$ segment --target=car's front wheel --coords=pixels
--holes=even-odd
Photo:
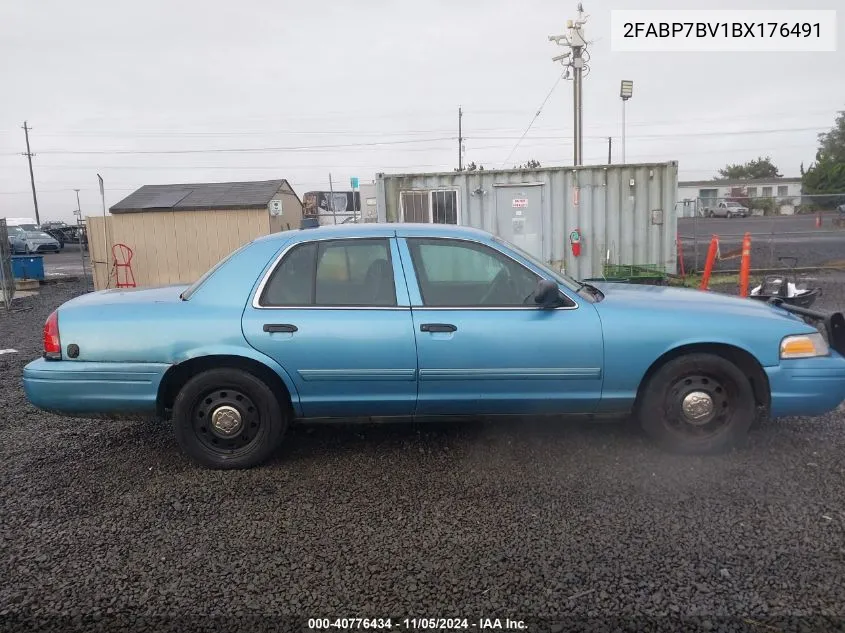
[[[693,353],[670,360],[656,371],[645,386],[637,410],[638,419],[645,432],[661,446],[671,451],[692,454],[708,454],[722,452],[742,445],[756,417],[756,403],[751,384],[745,374],[734,364],[718,355],[706,353]]]
[[[287,418],[275,395],[265,382],[250,373],[235,368],[222,368],[205,371],[191,378],[178,393],[173,406],[173,423],[176,439],[181,449],[189,456],[203,465],[217,469],[236,469],[253,467],[265,461],[277,447],[287,427]]]

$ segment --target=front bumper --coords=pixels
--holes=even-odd
[[[837,408],[845,399],[845,358],[833,350],[830,356],[804,359],[784,360],[777,366],[764,368],[768,376],[771,395],[770,417],[796,416],[814,416],[824,414]]]
[[[61,249],[59,244],[38,244],[36,245],[30,245],[29,247],[31,252],[35,253],[48,252],[57,252]]]
[[[23,387],[28,400],[36,407],[50,411],[67,414],[113,415],[134,414],[155,414],[159,384],[170,364],[144,363],[92,362],[66,360],[52,361],[37,359],[25,366],[23,374]]]

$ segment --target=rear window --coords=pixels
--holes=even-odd
[[[188,288],[180,294],[180,298],[185,301],[189,300],[192,295],[220,268],[228,261],[251,244],[247,243],[231,253],[222,259],[198,279]]]

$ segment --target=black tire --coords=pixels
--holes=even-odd
[[[715,213],[712,211],[710,211],[708,216],[709,218],[713,218],[715,217]]]
[[[673,452],[704,455],[718,453],[742,446],[747,438],[748,431],[757,418],[757,407],[751,384],[743,372],[731,362],[717,355],[705,353],[694,353],[669,360],[654,373],[645,387],[637,408],[637,417],[644,431],[663,448]],[[682,405],[686,397],[695,392],[704,393],[709,399],[711,412],[707,414],[706,398],[701,418],[695,420],[684,414]]]
[[[184,453],[204,466],[215,469],[246,469],[260,464],[267,460],[280,443],[287,426],[287,417],[274,393],[264,381],[249,373],[235,368],[221,368],[204,371],[190,379],[178,393],[173,406],[173,427],[177,442]],[[229,416],[239,421],[235,434],[225,434],[211,424],[212,415],[217,411],[222,418],[233,410],[238,413]]]

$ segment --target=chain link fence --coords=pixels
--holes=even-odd
[[[688,274],[702,271],[713,234],[719,237],[719,255],[714,267],[715,272],[739,272],[742,240],[746,232],[751,236],[751,268],[755,271],[797,269],[845,269],[845,192],[841,194],[810,196],[803,195],[762,198],[699,198],[678,202],[678,256],[684,272]]]
[[[7,310],[11,308],[11,304],[15,289],[15,285],[12,267],[11,254],[11,248],[8,233],[8,229],[5,217],[0,219],[0,295],[2,295],[2,303]]]

